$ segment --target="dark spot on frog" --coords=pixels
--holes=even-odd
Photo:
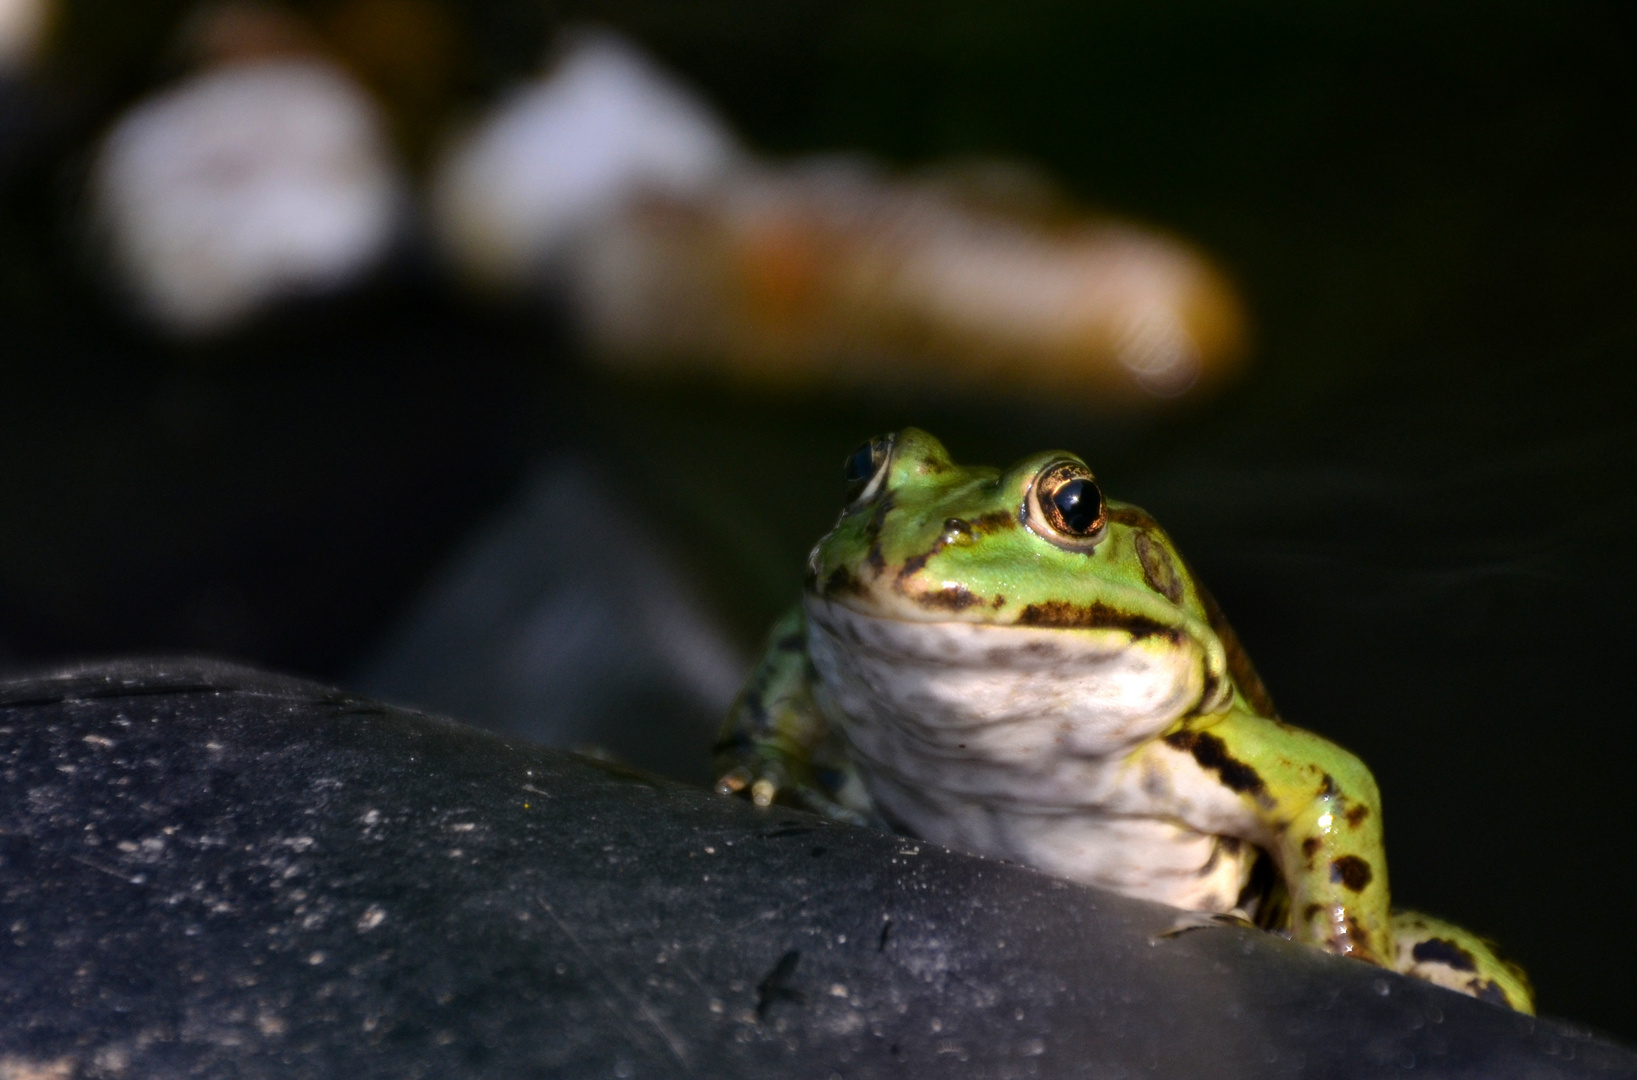
[[[1470,953],[1453,941],[1441,938],[1432,938],[1416,944],[1412,950],[1412,956],[1417,962],[1438,963],[1459,971],[1476,971],[1476,962]]]
[[[888,944],[893,925],[890,919],[885,919],[878,940],[878,952],[883,952]]]
[[[1244,843],[1240,838],[1231,836],[1217,836],[1217,843],[1220,848],[1231,855],[1237,855],[1242,848]]]
[[[1173,604],[1180,603],[1183,595],[1183,581],[1164,546],[1154,541],[1147,532],[1137,532],[1135,539],[1135,545],[1145,578],[1150,587],[1165,597]]]
[[[1317,797],[1322,798],[1330,798],[1335,796],[1338,791],[1333,779],[1328,773],[1323,773],[1320,786],[1317,792]]]
[[[1163,737],[1170,746],[1190,753],[1201,767],[1218,773],[1223,783],[1233,791],[1261,796],[1265,791],[1264,782],[1253,767],[1232,757],[1228,752],[1224,740],[1210,733],[1182,730]]]
[[[800,951],[792,949],[783,954],[773,968],[757,987],[757,1004],[756,1013],[758,1020],[765,1019],[767,1012],[777,1001],[805,1002],[806,995],[789,984],[799,962]]]
[[[996,609],[1001,608],[1005,602],[1005,596],[1001,594],[997,594],[991,601],[991,606]]]
[[[879,574],[885,567],[885,562],[879,541],[871,545],[867,554],[867,563]]]
[[[1099,602],[1081,606],[1074,605],[1064,601],[1050,601],[1026,606],[1019,614],[1017,625],[1059,629],[1117,629],[1125,631],[1137,639],[1153,636],[1163,636],[1174,642],[1181,638],[1178,630],[1143,616],[1117,610]]]
[[[915,598],[924,607],[959,611],[978,603],[979,599],[962,586],[948,586],[936,592],[922,594]]]
[[[1368,862],[1358,856],[1346,855],[1334,859],[1331,864],[1330,879],[1333,883],[1339,883],[1352,892],[1360,892],[1369,885],[1373,878],[1373,874]]]
[[[1308,865],[1311,867],[1313,857],[1317,852],[1322,844],[1318,837],[1309,837],[1302,842],[1302,850],[1304,855],[1309,861]]]
[[[1304,924],[1310,924],[1323,913],[1323,905],[1315,903],[1310,903],[1303,909],[1303,920]]]
[[[822,590],[822,594],[827,597],[848,594],[859,595],[866,593],[866,586],[852,575],[845,567],[836,567],[825,581]]]
[[[1474,980],[1469,984],[1475,992],[1473,996],[1481,1000],[1494,1004],[1515,1008],[1501,987],[1493,980],[1487,980],[1480,982]]]
[[[1354,804],[1345,813],[1346,819],[1351,827],[1358,828],[1368,816],[1370,811],[1368,806],[1361,804]]]
[[[1354,944],[1355,948],[1361,948],[1371,953],[1375,953],[1376,951],[1369,935],[1365,932],[1355,916],[1349,915],[1346,920],[1347,932],[1347,940]]]
[[[1017,527],[1018,519],[1014,514],[1004,511],[993,511],[982,515],[972,520],[971,526],[979,535],[990,535]]]

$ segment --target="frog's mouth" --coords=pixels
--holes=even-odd
[[[822,580],[808,580],[808,595],[848,608],[864,615],[913,621],[940,621],[945,618],[1057,629],[1120,629],[1137,638],[1159,635],[1175,640],[1187,634],[1181,621],[1164,621],[1134,609],[1123,609],[1098,601],[1081,603],[1059,600],[1023,605],[1013,613],[1006,610],[1006,596],[983,597],[960,584],[946,582],[930,587],[915,587],[909,574],[900,573],[885,590],[850,573],[845,567],[838,567]],[[1155,602],[1152,597],[1142,596],[1149,605]]]
[[[807,596],[809,653],[828,693],[848,716],[873,716],[897,727],[973,728],[1008,722],[1048,726],[1071,753],[1100,754],[1158,735],[1183,715],[1220,708],[1229,687],[1211,650],[1180,629],[1113,617],[1100,625],[1093,618],[1049,609],[1038,622],[990,623],[953,618],[940,621],[907,620],[866,613],[828,598]]]

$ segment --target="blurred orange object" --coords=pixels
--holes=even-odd
[[[839,385],[1066,394],[1111,403],[1177,396],[1229,373],[1245,354],[1246,316],[1233,288],[1196,248],[1150,229],[1091,216],[1056,196],[1038,174],[1016,165],[947,169],[915,177],[891,176],[857,159],[821,159],[778,167],[753,158],[695,95],[622,40],[602,30],[570,35],[554,70],[512,93],[453,145],[433,180],[432,217],[444,252],[470,281],[509,291],[565,286],[598,361],[631,373],[711,372],[770,388]]]
[[[748,382],[790,387],[826,383],[918,386],[1171,397],[1229,373],[1245,354],[1244,309],[1226,278],[1186,243],[1130,224],[1058,212],[1007,211],[944,180],[889,179],[859,165],[824,163],[802,167],[740,170],[708,192],[685,198],[650,195],[586,233],[567,262],[576,300],[598,352],[610,365],[629,370],[720,369]]]

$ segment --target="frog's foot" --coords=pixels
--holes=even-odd
[[[1499,955],[1493,943],[1451,923],[1415,912],[1394,912],[1392,921],[1396,950],[1394,967],[1398,971],[1474,997],[1530,1014],[1534,1012],[1533,991],[1523,970]]]
[[[1236,926],[1255,928],[1254,924],[1243,910],[1237,908],[1226,912],[1179,911],[1171,925],[1155,933],[1151,938],[1151,944],[1197,930]]]
[[[772,805],[780,789],[779,780],[767,775],[757,775],[757,771],[748,765],[739,765],[726,772],[716,781],[715,790],[718,795],[732,796],[747,793],[756,806],[765,807]]]
[[[833,797],[817,784],[792,780],[786,767],[777,760],[764,759],[738,764],[722,774],[715,784],[717,794],[730,796],[747,795],[756,806],[766,808],[777,802],[820,814],[833,820],[854,824],[880,826],[866,815]]]

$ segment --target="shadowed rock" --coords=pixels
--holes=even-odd
[[[1160,939],[1176,912],[1048,878],[1030,870],[778,809],[769,810],[278,676],[200,662],[111,664],[0,685],[0,1075],[83,1077],[817,1076],[1284,1076],[1577,1077],[1637,1075],[1637,1055],[1565,1023],[1528,1017],[1250,930],[1221,927]]]

